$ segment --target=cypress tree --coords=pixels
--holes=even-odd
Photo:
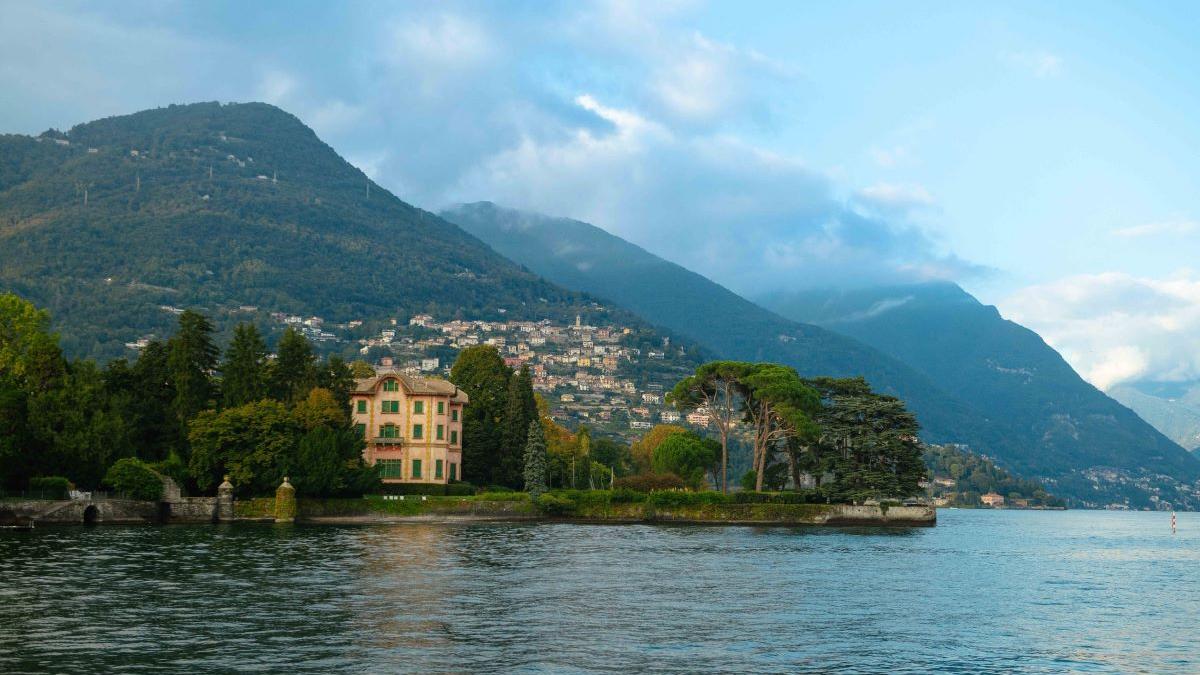
[[[223,379],[221,385],[224,407],[235,407],[265,398],[266,392],[266,380],[267,348],[255,326],[248,323],[237,325],[222,369]]]
[[[284,402],[294,402],[305,396],[315,385],[315,358],[311,344],[303,334],[289,327],[281,337],[277,350],[277,356],[269,371],[268,381],[271,388],[271,396]]]
[[[350,364],[346,363],[340,356],[331,355],[318,373],[317,386],[327,389],[332,393],[335,399],[348,413],[349,407],[350,393],[354,386],[355,376]]]
[[[540,495],[546,492],[548,488],[548,460],[546,439],[540,420],[534,419],[529,426],[524,452],[524,463],[523,474],[525,490],[535,499]]]
[[[537,405],[532,388],[532,379],[528,366],[524,366],[510,377],[505,397],[505,409],[502,425],[501,457],[499,483],[515,488],[519,486],[525,448],[530,423],[538,419]]]

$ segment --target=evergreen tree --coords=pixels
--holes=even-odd
[[[270,396],[285,402],[294,402],[305,396],[315,384],[315,358],[311,344],[303,334],[290,327],[284,333],[277,348],[277,356],[269,370]]]
[[[246,323],[237,325],[223,365],[221,389],[225,407],[235,407],[265,398],[266,388],[267,348],[258,331],[253,324]]]
[[[172,407],[178,421],[184,423],[209,405],[214,397],[215,389],[211,374],[216,369],[219,351],[212,340],[213,327],[205,316],[187,309],[179,317],[179,332],[168,341],[168,368],[175,395]]]
[[[181,426],[175,421],[172,407],[175,397],[175,390],[168,363],[170,354],[167,345],[155,339],[142,349],[138,359],[132,368],[135,395],[142,422],[137,431],[138,457],[152,461],[164,459],[173,451],[182,454],[185,439],[181,434]]]
[[[526,443],[524,450],[524,465],[523,474],[525,490],[535,499],[548,490],[548,465],[547,446],[544,432],[541,422],[535,418],[529,425]]]
[[[331,355],[319,370],[316,380],[316,386],[329,390],[340,406],[349,414],[350,394],[354,387],[355,381],[355,376],[350,364],[346,363],[340,356]]]
[[[498,473],[496,482],[511,487],[519,487],[524,450],[527,441],[530,422],[538,419],[537,403],[532,390],[532,379],[528,367],[524,366],[521,370],[510,377],[505,396],[505,408],[502,423],[501,453]]]
[[[496,483],[500,467],[502,434],[501,423],[505,413],[506,392],[511,373],[496,349],[489,345],[478,345],[462,350],[451,369],[451,381],[465,391],[470,398],[470,404],[465,407],[463,414],[463,471],[474,482],[485,485]]]

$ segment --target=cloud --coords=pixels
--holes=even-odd
[[[1115,229],[1112,234],[1119,237],[1132,238],[1159,235],[1186,235],[1200,230],[1200,223],[1193,220],[1170,220],[1168,221],[1155,222]]]
[[[1200,276],[1190,271],[1183,271],[1171,277],[1159,279],[1116,273],[1080,275],[1022,289],[999,304],[1006,316],[1037,331],[1087,380],[1103,390],[1123,382],[1142,380],[1179,382],[1200,378]]]
[[[885,183],[880,183],[858,190],[855,196],[856,200],[861,204],[879,212],[892,213],[905,213],[918,209],[931,207],[935,205],[935,200],[925,188],[917,184],[904,185]]]
[[[1056,54],[1043,50],[1032,50],[1034,51],[1011,52],[1001,53],[1001,59],[1011,65],[1025,70],[1037,78],[1046,78],[1058,76],[1063,72],[1063,59]]]

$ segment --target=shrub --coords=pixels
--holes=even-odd
[[[456,482],[446,485],[446,496],[472,496],[475,492],[474,486],[467,482]]]
[[[553,493],[544,493],[538,497],[535,503],[538,509],[543,513],[547,515],[566,515],[571,513],[575,510],[576,506],[574,502],[567,498]]]
[[[176,452],[172,451],[166,459],[160,461],[149,465],[151,469],[162,475],[170,477],[181,487],[187,485],[189,476],[187,466],[182,460]]]
[[[611,495],[610,499],[612,503],[638,503],[646,501],[647,497],[647,493],[634,490],[627,488],[618,488],[611,491]]]
[[[614,489],[624,489],[646,493],[656,490],[663,490],[682,489],[686,486],[680,477],[673,474],[641,474],[638,475],[620,478],[615,480],[613,485]]]
[[[649,494],[647,501],[652,505],[658,507],[672,507],[693,506],[729,503],[729,498],[722,493],[710,491],[702,492],[667,491],[654,491]]]
[[[480,493],[476,496],[476,500],[485,501],[525,501],[530,499],[530,495],[526,493],[515,492],[511,491],[497,492],[489,491]]]
[[[32,492],[39,492],[44,498],[55,499],[65,499],[69,498],[69,491],[73,488],[70,482],[67,478],[59,476],[48,476],[46,477],[34,477],[29,479],[29,490]]]
[[[812,489],[789,492],[765,492],[759,493],[748,491],[739,492],[732,495],[734,503],[751,504],[761,503],[788,504],[826,503],[826,494],[818,489]]]
[[[163,489],[162,478],[149,465],[136,458],[123,458],[112,465],[106,474],[103,482],[133,499],[151,501],[157,501],[162,498]]]
[[[405,483],[383,483],[380,489],[382,494],[401,495],[414,495],[443,496],[447,494],[447,486],[443,484]]]

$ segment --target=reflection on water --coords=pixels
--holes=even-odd
[[[574,671],[881,672],[1199,672],[1200,661],[1200,516],[1182,513],[1176,537],[1163,514],[944,511],[935,529],[875,530],[537,524],[350,526],[215,526],[63,528],[0,534],[0,672],[217,672]]]

